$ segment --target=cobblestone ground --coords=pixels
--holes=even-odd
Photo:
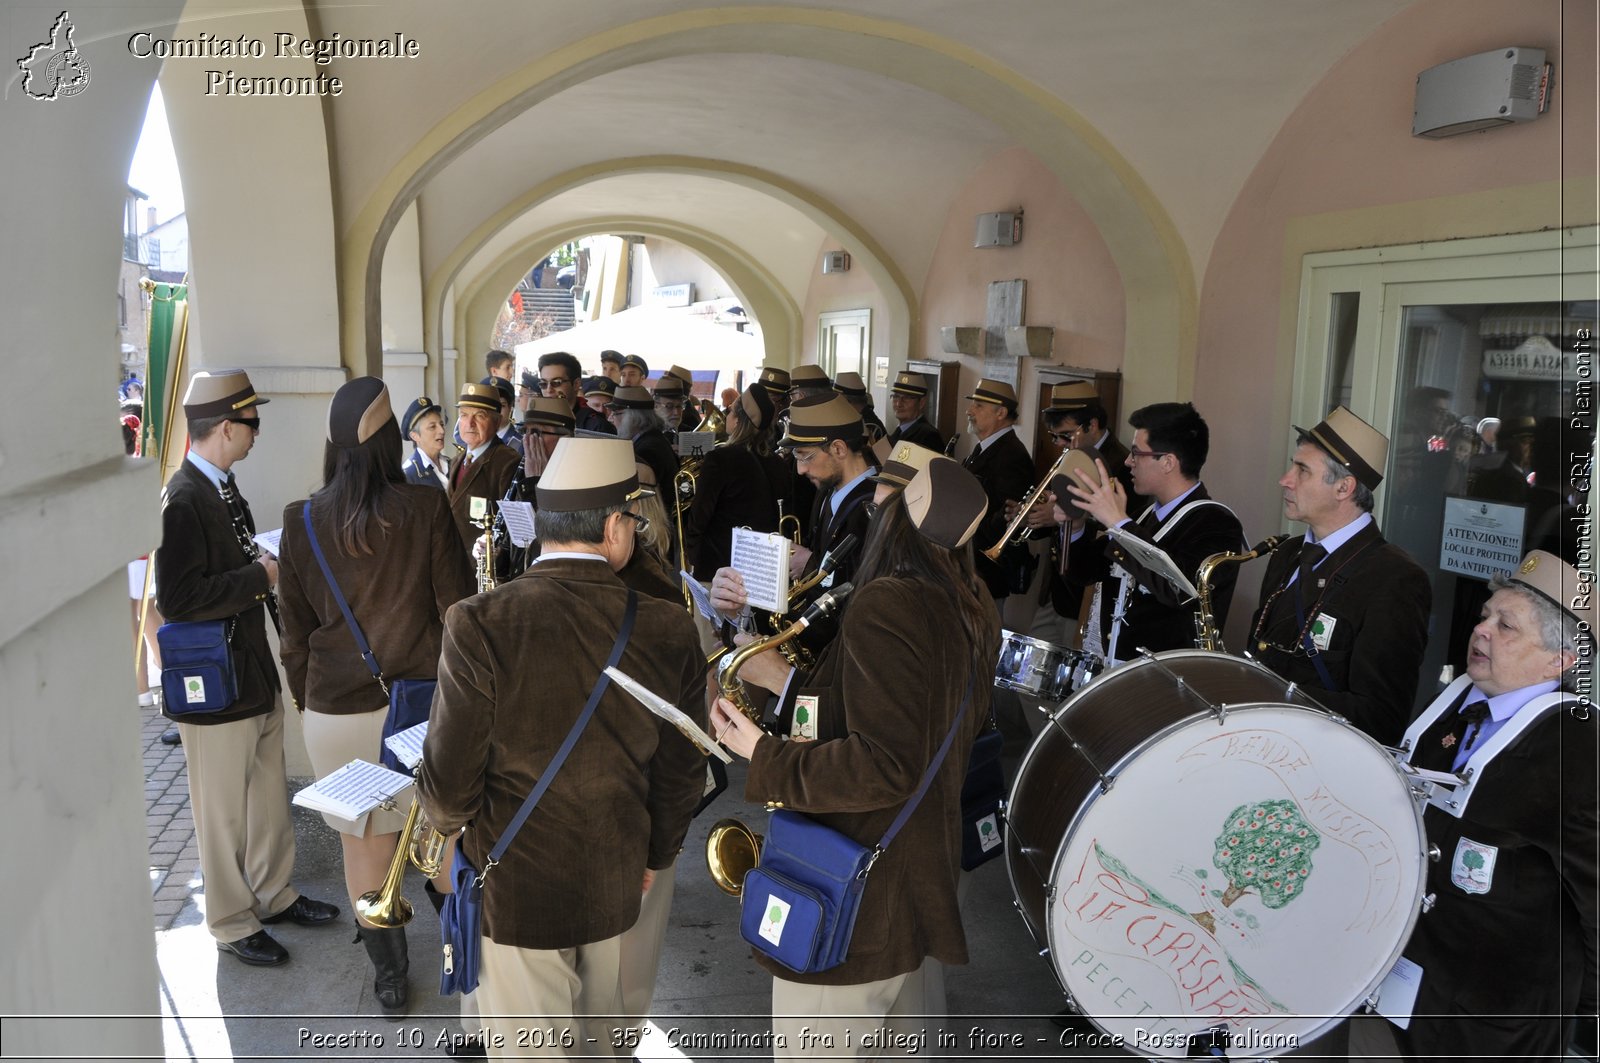
[[[149,868],[157,931],[171,929],[191,895],[201,891],[196,836],[189,798],[186,762],[181,745],[169,746],[160,743],[160,735],[173,725],[154,707],[141,707],[146,811],[146,833],[150,856]]]

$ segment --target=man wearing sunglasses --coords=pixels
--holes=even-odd
[[[582,401],[580,395],[581,368],[577,359],[568,352],[558,351],[541,355],[537,362],[539,387],[544,398],[557,398],[566,402],[573,413],[576,430],[598,432],[610,435],[616,435],[616,428],[603,414],[595,411]]]
[[[288,961],[289,953],[262,926],[289,920],[303,926],[331,925],[340,912],[336,906],[305,897],[290,883],[296,846],[290,821],[283,746],[284,720],[277,663],[264,631],[267,609],[274,608],[279,563],[251,542],[256,526],[230,470],[250,453],[260,431],[260,406],[265,404],[243,371],[197,372],[183,400],[191,448],[162,493],[162,542],[155,554],[157,605],[169,622],[227,621],[238,692],[232,704],[208,713],[166,714],[177,721],[187,761],[191,803],[205,889],[204,917],[218,949],[252,966],[275,966]]]
[[[1199,477],[1209,451],[1209,427],[1190,403],[1160,403],[1138,409],[1128,418],[1136,433],[1125,463],[1131,472],[1134,490],[1152,501],[1136,518],[1129,515],[1128,491],[1100,460],[1097,479],[1074,473],[1077,484],[1069,489],[1082,510],[1110,531],[1104,546],[1084,536],[1075,544],[1069,565],[1082,567],[1098,585],[1087,638],[1091,648],[1098,646],[1110,666],[1136,659],[1140,648],[1153,651],[1192,647],[1195,638],[1194,601],[1118,545],[1120,537],[1131,536],[1165,553],[1188,580],[1194,583],[1200,563],[1211,554],[1246,550],[1240,522],[1228,507],[1211,499]],[[1238,574],[1238,565],[1219,566],[1212,581],[1213,611],[1218,629],[1224,627]]]

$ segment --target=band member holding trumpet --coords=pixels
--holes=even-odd
[[[841,632],[801,683],[796,699],[813,714],[813,741],[787,741],[765,733],[726,699],[716,702],[712,722],[727,748],[751,760],[745,798],[805,812],[864,845],[877,841],[916,789],[971,691],[961,725],[924,798],[869,874],[845,963],[814,975],[797,974],[758,954],[757,961],[773,973],[773,1024],[784,1045],[774,1049],[777,1059],[821,1053],[832,1057],[873,1054],[860,1035],[903,1018],[915,1029],[945,1010],[944,1001],[927,999],[924,960],[963,964],[968,956],[956,893],[961,851],[960,793],[973,739],[987,719],[991,672],[998,647],[998,623],[992,603],[972,569],[968,543],[987,509],[983,487],[955,462],[936,456],[902,491],[889,496],[874,524]],[[753,658],[761,684],[782,687],[788,672],[770,651]],[[831,1036],[829,1048],[798,1037],[801,1025]]]
[[[537,487],[540,557],[523,577],[457,604],[446,617],[439,676],[418,788],[429,822],[446,833],[465,826],[461,851],[478,869],[577,721],[622,625],[629,591],[617,575],[634,552],[641,489],[628,440],[561,439]],[[491,1058],[518,1053],[516,1030],[549,1018],[620,1015],[620,936],[635,922],[656,870],[673,863],[704,785],[704,760],[690,740],[610,685],[542,800],[484,881],[484,933],[478,998]],[[704,661],[693,624],[680,603],[638,595],[634,625],[618,668],[705,724]],[[566,1052],[579,1056],[610,1055],[617,1046],[610,1023],[580,1018],[582,1036]],[[529,646],[561,647],[559,653],[529,656]]]
[[[446,609],[473,592],[472,576],[442,491],[405,482],[400,466],[401,440],[386,388],[376,377],[360,377],[345,384],[334,395],[329,410],[323,486],[307,500],[293,502],[284,509],[280,583],[283,630],[281,656],[293,701],[302,712],[307,750],[319,779],[357,758],[375,763],[380,759],[389,696],[368,667],[306,534],[304,510],[309,505],[312,526],[329,568],[386,679],[431,679],[436,671]],[[396,849],[404,813],[376,809],[359,824],[324,815],[341,839],[346,886],[375,975],[374,992],[386,1015],[404,1014],[407,997],[407,952],[404,926],[376,927],[362,917],[356,899],[380,887]]]
[[[1279,480],[1286,518],[1307,525],[1305,536],[1293,538],[1276,550],[1266,568],[1247,650],[1269,668],[1300,686],[1382,744],[1395,746],[1411,717],[1427,636],[1432,591],[1427,575],[1402,549],[1385,541],[1371,515],[1374,489],[1381,483],[1388,453],[1388,438],[1349,410],[1340,406],[1310,430],[1301,429],[1289,469]]]
[[[988,500],[988,513],[975,538],[984,548],[997,541],[1007,529],[1006,503],[1024,500],[1034,485],[1034,465],[1025,445],[1014,430],[1019,405],[1013,386],[1003,382],[983,378],[968,397],[967,422],[978,442],[963,464],[982,483]],[[997,561],[981,555],[976,560],[977,572],[997,601],[1027,590],[1037,563],[1024,544],[1007,544]]]
[[[1137,518],[1129,517],[1127,490],[1110,473],[1103,461],[1097,461],[1098,480],[1076,471],[1069,492],[1082,510],[1109,530],[1108,544],[1081,538],[1071,564],[1089,566],[1090,580],[1098,583],[1087,642],[1112,665],[1134,659],[1140,647],[1154,651],[1192,647],[1195,641],[1194,602],[1118,545],[1118,536],[1129,535],[1164,552],[1192,584],[1202,561],[1211,555],[1245,550],[1241,523],[1228,507],[1211,499],[1199,477],[1209,451],[1209,427],[1190,403],[1160,403],[1138,409],[1128,418],[1136,433],[1126,461],[1137,493],[1153,500]],[[1212,584],[1213,610],[1218,630],[1224,625],[1237,577],[1237,566],[1222,566]]]

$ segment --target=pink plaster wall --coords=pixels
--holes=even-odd
[[[904,351],[891,350],[889,322],[885,297],[867,271],[856,260],[849,271],[824,275],[820,272],[823,252],[841,249],[840,241],[826,236],[818,246],[814,261],[814,273],[802,310],[799,364],[817,362],[818,318],[822,312],[863,309],[871,309],[872,321],[868,366],[879,357],[888,355],[893,366],[904,360]],[[875,389],[875,402],[880,412],[887,407],[886,389]],[[862,375],[871,386],[871,373],[864,371]]]
[[[940,347],[940,327],[982,325],[989,283],[1019,278],[1028,281],[1025,323],[1055,327],[1053,363],[1116,371],[1122,363],[1125,312],[1121,276],[1099,231],[1065,185],[1025,148],[1000,151],[979,167],[951,203],[921,293],[921,319],[915,357],[962,361],[961,385],[963,395],[981,376],[981,359],[943,353]],[[1020,208],[1025,211],[1022,240],[1010,248],[973,249],[972,245],[977,214]],[[1017,389],[1024,401],[1020,422],[1023,439],[1031,443],[1036,382],[1033,360],[1024,360]]]
[[[1336,64],[1286,121],[1244,185],[1214,245],[1201,287],[1195,403],[1212,427],[1212,455],[1204,476],[1214,494],[1235,507],[1251,539],[1277,528],[1281,515],[1274,486],[1290,446],[1289,403],[1294,367],[1293,350],[1280,350],[1280,308],[1296,293],[1283,291],[1286,229],[1294,218],[1594,175],[1596,109],[1594,87],[1596,12],[1593,0],[1425,0],[1390,20]],[[1533,122],[1436,141],[1410,135],[1416,73],[1443,62],[1506,45],[1543,46],[1557,69],[1551,112]],[[1495,234],[1507,230],[1488,213],[1451,219],[1447,232],[1428,233],[1430,239]],[[1594,222],[1594,203],[1566,203],[1551,193],[1546,226]],[[1259,573],[1243,578],[1233,615],[1248,618]],[[1337,241],[1321,251],[1354,245]]]

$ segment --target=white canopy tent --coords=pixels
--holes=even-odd
[[[654,378],[675,363],[691,371],[718,371],[718,388],[732,381],[736,373],[745,372],[749,381],[764,359],[764,348],[759,338],[673,308],[642,306],[629,309],[514,347],[518,370],[535,368],[540,354],[563,350],[576,356],[587,374],[599,373],[601,351],[608,349],[644,357]]]

